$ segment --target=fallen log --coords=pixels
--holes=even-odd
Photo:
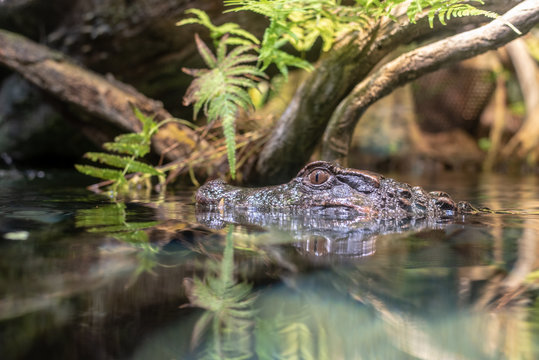
[[[134,114],[133,107],[137,107],[144,114],[155,117],[158,122],[172,117],[161,102],[153,100],[140,93],[132,87],[116,80],[111,76],[103,76],[77,65],[66,56],[47,47],[36,43],[22,36],[0,29],[0,64],[20,74],[27,80],[59,100],[75,107],[79,112],[90,115],[92,119],[129,131],[137,131],[141,129],[141,124]],[[171,160],[188,157],[196,147],[208,149],[210,144],[199,138],[198,134],[188,127],[177,123],[168,123],[161,128],[154,138],[153,145],[156,153]]]

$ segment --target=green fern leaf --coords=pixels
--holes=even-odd
[[[164,174],[160,171],[156,169],[152,166],[133,159],[132,157],[126,157],[112,154],[92,152],[87,152],[84,156],[93,161],[102,163],[111,166],[124,169],[130,173],[140,172],[146,174],[158,176],[163,176]]]
[[[175,26],[182,26],[190,24],[200,24],[200,20],[195,18],[187,18],[180,21],[176,22]]]
[[[247,88],[253,88],[257,86],[256,82],[250,79],[237,77],[230,76],[228,77],[227,78],[227,82],[232,85],[235,85]]]
[[[214,28],[214,27],[210,20],[208,15],[203,11],[195,8],[192,8],[185,11],[186,14],[192,14],[196,16],[195,18],[188,18],[176,23],[177,26],[180,26],[188,24],[199,24],[211,29]]]
[[[445,18],[447,11],[443,10],[441,10],[438,14],[438,18],[441,24],[445,26],[446,25]]]
[[[195,34],[195,40],[198,51],[202,57],[204,61],[209,68],[213,68],[217,65],[217,60],[213,54],[203,41],[202,41],[198,35],[199,34]]]
[[[238,64],[252,63],[256,62],[259,58],[257,56],[248,54],[243,54],[245,55],[240,55],[236,56],[232,55],[227,56],[219,65],[220,67],[225,69],[234,67],[240,65]],[[257,75],[263,76],[264,74],[257,69],[256,67],[252,66],[251,65],[252,71],[257,72]]]
[[[230,36],[226,35],[225,35],[222,41],[219,42],[217,48],[217,63],[222,64],[224,59],[225,59],[227,48],[227,46],[226,39]]]
[[[226,141],[227,155],[230,171],[230,175],[232,179],[235,179],[236,171],[235,146],[236,148],[234,117],[230,116],[227,116],[222,119],[223,125],[223,129]]]
[[[245,38],[248,42],[255,44],[259,44],[260,40],[258,39],[252,34],[247,31],[242,29],[237,26],[237,28],[231,29],[228,33],[235,35]],[[231,39],[236,39],[240,40],[241,39],[235,37]]]
[[[84,174],[94,177],[106,180],[120,181],[123,177],[121,170],[107,169],[99,168],[94,166],[88,165],[84,165],[76,164],[75,166],[78,171]]]
[[[144,156],[149,153],[150,149],[150,144],[133,144],[121,142],[114,142],[108,143],[103,144],[104,149],[109,151],[116,152],[122,154],[126,154],[135,156],[140,157]]]
[[[252,42],[249,40],[244,39],[236,37],[230,37],[225,40],[227,45],[240,46],[252,46]]]
[[[252,108],[252,104],[251,99],[247,92],[245,90],[238,87],[233,86],[229,86],[228,88],[229,96],[230,100],[236,104],[237,105],[247,110],[250,108]]]
[[[139,157],[144,156],[149,153],[150,149],[150,143],[147,138],[148,137],[138,133],[130,133],[128,134],[124,134],[117,136],[114,140],[114,142],[110,142],[103,144],[104,149],[115,152],[125,154],[133,155]]]
[[[140,122],[141,120],[142,126],[143,124],[142,134],[145,138],[148,143],[150,142],[150,138],[158,129],[158,125],[153,119],[153,117],[147,116],[142,113],[139,109],[135,107],[134,110],[135,115]]]

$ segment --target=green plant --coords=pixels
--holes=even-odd
[[[256,297],[252,295],[252,288],[250,284],[237,282],[234,278],[234,248],[233,235],[234,227],[230,226],[227,233],[225,246],[222,259],[217,268],[216,274],[206,274],[205,279],[194,278],[188,285],[187,291],[191,306],[195,306],[206,310],[197,322],[193,330],[192,345],[196,346],[200,341],[202,334],[211,326],[213,339],[212,346],[208,347],[205,357],[210,358],[222,359],[233,354],[233,358],[251,358],[252,354],[249,346],[255,312],[252,307]]]
[[[485,4],[483,0],[473,0],[469,1],[455,0],[438,0],[436,1],[425,1],[422,7],[421,1],[413,2],[408,9],[410,20],[414,22],[416,14],[420,13],[425,5],[429,8],[428,15],[428,19],[430,27],[434,27],[434,19],[437,17],[441,24],[446,25],[446,22],[452,18],[472,16],[484,16],[488,18],[495,19],[501,17],[496,12],[480,9],[470,4],[471,1],[481,5]],[[505,22],[514,32],[520,35],[520,31],[514,27],[511,23]]]
[[[210,35],[216,47],[221,39],[227,34],[226,44],[230,45],[244,45],[259,44],[259,40],[253,35],[247,31],[240,28],[238,24],[234,23],[228,23],[218,26],[214,25],[207,14],[201,10],[193,8],[185,11],[186,14],[193,14],[195,17],[186,18],[176,23],[177,26],[181,26],[189,24],[197,24],[202,25],[210,31]]]
[[[263,72],[256,67],[247,63],[256,61],[257,56],[247,53],[253,49],[253,45],[239,45],[227,53],[227,44],[230,38],[225,35],[219,40],[215,56],[198,35],[194,36],[198,50],[209,69],[182,69],[195,78],[187,90],[184,99],[184,104],[188,105],[194,103],[194,118],[202,108],[210,123],[221,119],[225,138],[231,177],[235,179],[235,118],[239,107],[246,109],[252,108],[252,102],[246,89],[257,87],[255,78],[266,76]]]
[[[396,6],[404,4],[404,0],[356,0],[345,5],[339,0],[225,0],[224,4],[232,8],[226,11],[249,11],[265,16],[270,22],[264,32],[262,41],[258,41],[255,36],[233,23],[228,23],[218,26],[213,24],[206,13],[197,9],[191,9],[186,12],[195,16],[180,21],[176,25],[199,24],[205,26],[210,32],[216,51],[215,56],[199,37],[195,36],[198,50],[209,69],[183,70],[195,77],[184,98],[184,104],[194,104],[194,117],[202,107],[210,122],[220,119],[223,125],[231,177],[235,178],[236,169],[235,148],[235,120],[238,108],[252,108],[252,102],[248,95],[247,90],[256,86],[256,79],[264,76],[263,72],[273,63],[286,78],[290,66],[309,70],[314,69],[312,65],[300,56],[293,55],[283,50],[284,45],[290,44],[301,53],[311,50],[318,38],[322,40],[322,51],[329,51],[344,34],[375,26],[382,17],[394,19],[392,13]],[[482,5],[483,0],[416,0],[408,3],[407,14],[410,21],[415,22],[419,14],[426,14],[432,28],[436,17],[444,26],[447,20],[454,17],[483,15],[492,18],[499,17],[496,13],[475,8],[471,3]],[[227,45],[239,45],[227,54]],[[245,53],[251,50],[255,51],[257,55]],[[256,62],[256,66],[245,64],[250,62]]]
[[[134,133],[123,134],[116,137],[113,142],[108,142],[103,145],[103,149],[117,154],[98,152],[88,152],[84,156],[92,161],[101,163],[114,168],[105,168],[88,165],[84,165],[76,164],[75,166],[78,171],[87,175],[110,181],[112,184],[111,191],[112,197],[116,197],[118,193],[127,191],[129,187],[129,183],[126,175],[130,173],[140,173],[147,186],[151,177],[155,176],[159,178],[160,182],[164,183],[164,173],[152,166],[137,160],[150,152],[151,138],[163,124],[170,120],[165,120],[158,124],[150,117],[146,116],[136,108],[134,110],[136,117],[142,122],[142,128],[140,132]]]
[[[153,273],[153,268],[157,265],[157,261],[156,257],[159,250],[158,246],[151,243],[148,234],[143,230],[155,227],[158,223],[157,221],[145,222],[128,222],[127,217],[126,204],[119,202],[115,202],[90,209],[81,209],[77,211],[75,219],[75,226],[78,228],[83,228],[90,233],[95,233],[106,234],[120,241],[132,245],[137,251],[137,267],[132,277],[131,283],[143,272]]]

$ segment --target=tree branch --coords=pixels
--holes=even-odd
[[[527,33],[533,26],[539,22],[539,0],[525,0],[516,6],[501,17],[479,28],[455,35],[409,52],[388,63],[356,86],[352,91],[339,105],[331,117],[323,138],[322,159],[344,161],[348,153],[352,133],[357,123],[362,115],[370,105],[396,88],[425,74],[440,68],[444,65],[462,60],[501,46],[520,36],[505,24],[510,22],[523,33]]]
[[[533,165],[539,161],[539,68],[534,60],[528,52],[524,41],[520,39],[518,41],[514,41],[506,47],[516,72],[523,96],[526,109],[526,116],[524,122],[515,135],[511,138],[502,151],[502,155],[507,159],[514,158],[515,153],[521,159],[527,157],[527,161]]]
[[[76,65],[63,55],[44,46],[35,43],[23,37],[4,30],[0,30],[0,63],[17,72],[30,82],[62,101],[75,106],[79,110],[98,119],[129,131],[138,131],[141,127],[140,121],[136,118],[133,112],[133,105],[147,115],[154,116],[157,121],[172,118],[171,114],[163,108],[162,103],[148,98],[137,91],[132,87],[108,77],[107,78]],[[198,139],[198,135],[188,127],[174,123],[170,123],[163,126],[155,136],[153,142],[154,148],[159,155],[165,153],[166,157],[172,160],[188,156],[193,150],[197,144],[205,147],[209,146],[205,141]],[[165,151],[175,144],[179,144],[173,150]]]
[[[250,175],[250,180],[267,183],[277,183],[288,180],[308,160],[323,134],[330,118],[338,105],[361,80],[365,78],[384,57],[397,47],[415,40],[440,35],[441,31],[452,32],[462,30],[466,24],[479,24],[485,20],[480,17],[469,17],[453,19],[445,27],[433,29],[429,27],[426,15],[417,19],[417,23],[413,24],[409,22],[406,12],[409,2],[405,2],[394,9],[394,15],[399,21],[384,19],[370,28],[350,35],[341,41],[334,49],[321,59],[315,69],[297,91],[286,110],[282,115],[259,157],[255,168]],[[511,0],[497,0],[489,2],[488,10],[504,12],[519,1]]]

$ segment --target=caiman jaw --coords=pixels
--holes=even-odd
[[[333,200],[328,200],[315,205],[330,208],[347,208],[355,210],[360,216],[368,217],[375,216],[379,213],[377,210],[371,206],[364,204],[359,204],[346,200],[338,199]]]

